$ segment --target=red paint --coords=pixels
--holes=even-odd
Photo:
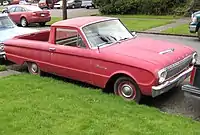
[[[191,73],[190,80],[190,84],[193,85],[195,76],[196,71],[196,67],[194,67],[193,71]]]
[[[23,11],[12,12],[8,14],[11,19],[17,24],[20,24],[21,18],[23,18],[24,17],[30,25],[30,23],[36,23],[49,22],[51,20],[51,16],[49,11],[45,10],[39,11],[35,11],[29,10],[31,11],[25,11],[21,12]],[[20,7],[26,9],[30,9],[35,6],[29,5],[16,5],[16,7]],[[44,14],[44,16],[40,16],[43,14]]]
[[[46,31],[42,31],[31,35],[25,35],[16,37],[5,42],[5,50],[7,59],[14,62],[18,64],[22,64],[27,61],[31,61],[37,63],[42,71],[58,74],[57,75],[66,77],[95,85],[104,88],[111,77],[117,74],[124,74],[130,76],[138,85],[141,90],[141,93],[145,95],[152,95],[151,91],[152,87],[157,85],[158,79],[157,72],[161,69],[179,60],[177,59],[187,54],[191,54],[194,50],[190,48],[185,46],[167,42],[138,37],[134,39],[123,41],[114,45],[101,48],[99,52],[98,49],[91,49],[87,43],[85,38],[82,33],[80,29],[84,26],[88,24],[100,21],[104,21],[108,19],[112,19],[114,18],[100,17],[79,17],[81,18],[76,18],[62,21],[54,23],[51,27],[50,32]],[[77,30],[83,39],[83,40],[87,48],[82,48],[67,46],[59,45],[55,44],[55,34],[56,28],[67,28],[73,30]],[[159,52],[170,48],[174,48],[176,50],[172,53],[166,54],[164,55],[160,55]],[[55,48],[56,50],[50,52],[49,48]],[[100,66],[101,68],[97,67]]]

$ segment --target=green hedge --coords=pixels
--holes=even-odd
[[[97,5],[98,6],[101,13],[104,14],[144,14],[151,15],[149,14],[159,15],[174,14],[176,8],[185,7],[188,2],[188,1],[192,1],[190,0],[94,0],[95,5]]]

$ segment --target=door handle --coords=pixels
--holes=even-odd
[[[49,51],[55,51],[57,49],[55,48],[49,48]]]

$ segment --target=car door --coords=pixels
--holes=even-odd
[[[23,7],[17,6],[14,12],[13,13],[14,19],[15,17],[15,22],[18,24],[20,24],[20,20],[22,15],[25,11],[25,9]]]
[[[12,7],[9,11],[9,15],[14,22],[18,24],[20,23],[20,17],[22,13],[22,8],[18,6],[16,6],[15,9],[11,9],[15,7]]]
[[[15,6],[8,9],[8,14],[11,19],[15,22],[15,18],[16,19],[13,13],[15,12],[16,7]]]
[[[82,38],[78,33],[78,31],[74,29],[58,28],[56,30],[55,43],[57,45],[54,45],[50,46],[49,50],[51,51],[51,57],[52,71],[56,74],[84,82],[92,83],[91,76],[91,61],[90,56],[91,50],[87,47],[82,39]]]

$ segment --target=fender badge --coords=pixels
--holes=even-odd
[[[164,50],[166,51],[159,52],[159,54],[165,54],[174,52],[175,49],[173,47],[172,49]]]

